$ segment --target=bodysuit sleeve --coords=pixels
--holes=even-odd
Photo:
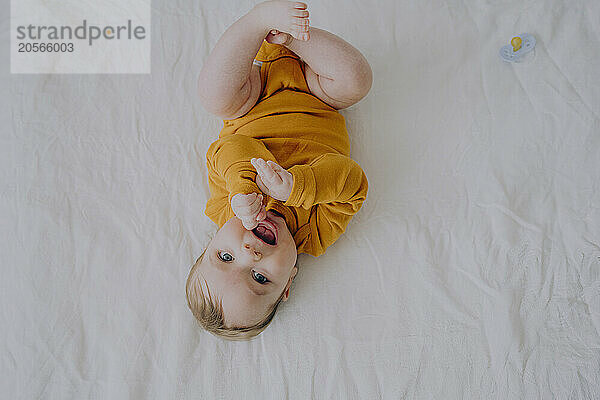
[[[353,215],[358,212],[366,198],[368,187],[367,177],[361,167],[353,160],[345,155],[334,153],[322,154],[308,165],[295,165],[288,170],[294,178],[291,195],[283,205],[312,209],[309,222],[310,228],[309,234],[303,243],[304,251],[317,256],[325,252],[326,248],[335,242],[345,230]]]
[[[237,193],[249,194],[254,192],[262,193],[255,182],[257,172],[250,162],[252,157],[276,161],[273,155],[260,140],[241,135],[232,135],[218,140],[211,144],[206,154],[209,188],[211,196],[206,205],[205,214],[220,227],[234,215],[230,205],[231,199]]]

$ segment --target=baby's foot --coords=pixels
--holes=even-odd
[[[290,34],[273,29],[270,32],[266,37],[265,39],[268,43],[275,44],[280,44],[284,46],[288,46],[294,39],[293,38]]]
[[[280,32],[286,33],[290,35],[295,39],[304,41],[309,40],[309,12],[306,10],[307,4],[300,2],[272,0],[260,3],[255,7],[262,15],[262,19],[268,27]]]

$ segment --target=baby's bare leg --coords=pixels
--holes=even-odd
[[[308,14],[305,3],[288,1],[268,1],[259,4],[229,27],[223,34],[208,57],[200,72],[198,81],[199,93],[203,106],[208,110],[216,114],[229,114],[239,109],[249,98],[251,89],[250,76],[252,69],[252,62],[268,32],[273,28],[286,32],[297,38],[301,38],[303,33],[308,29]]]
[[[369,92],[372,84],[372,71],[367,60],[359,51],[346,41],[330,32],[310,26],[309,30],[311,38],[307,41],[301,41],[292,38],[286,46],[300,57],[317,76],[320,86],[329,97],[337,100],[342,103],[353,103],[359,100]]]

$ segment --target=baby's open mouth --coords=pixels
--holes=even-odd
[[[276,236],[274,232],[264,224],[260,224],[256,227],[252,231],[255,235],[256,236],[264,242],[270,245],[276,245],[277,241],[276,240]]]

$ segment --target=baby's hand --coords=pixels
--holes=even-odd
[[[287,201],[292,191],[293,183],[293,175],[273,161],[266,162],[261,158],[252,158],[251,163],[257,169],[256,183],[262,192],[280,201]]]
[[[231,198],[231,207],[234,213],[242,222],[245,229],[252,230],[258,226],[258,221],[261,221],[266,218],[266,212],[265,207],[262,203],[263,195],[258,193],[244,194],[238,193]]]

